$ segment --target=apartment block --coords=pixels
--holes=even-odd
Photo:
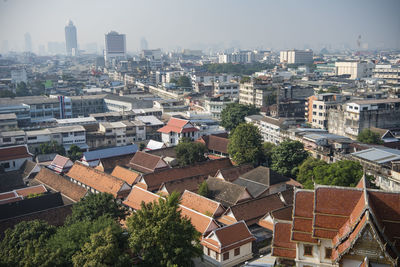
[[[242,104],[250,105],[254,105],[259,108],[266,105],[265,99],[268,95],[272,95],[274,91],[274,90],[271,83],[253,79],[252,80],[251,82],[240,83],[239,99],[239,103]]]
[[[341,95],[337,94],[329,93],[324,94],[320,94],[308,97],[305,105],[305,113],[306,121],[310,124],[315,128],[328,129],[328,111],[331,109],[336,107],[338,103],[342,101]]]
[[[373,127],[386,129],[395,128],[400,124],[400,99],[396,98],[391,99],[382,99],[360,100],[352,101],[339,106],[335,109],[329,110],[328,123],[328,130],[332,133],[349,137],[353,139],[356,139],[359,133],[364,129]]]
[[[376,65],[372,72],[373,72],[372,78],[380,79],[386,81],[386,83],[395,85],[399,86],[400,84],[400,65]]]
[[[309,64],[313,63],[313,51],[311,50],[288,50],[284,51],[280,51],[280,61],[281,63],[294,64]]]
[[[337,61],[339,62],[335,62],[336,72],[337,75],[350,75],[350,79],[358,79],[362,78],[371,77],[372,75],[372,71],[374,68],[374,64],[369,62],[363,61]]]

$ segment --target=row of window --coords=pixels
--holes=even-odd
[[[225,261],[229,259],[230,257],[230,253],[229,251],[224,253],[223,252],[222,257],[223,261]],[[234,250],[234,256],[236,256],[240,255],[240,247],[239,247]],[[207,248],[207,255],[210,256],[211,256],[211,252],[210,248]],[[220,255],[219,253],[216,253],[216,259],[218,262]]]
[[[311,256],[312,258],[313,254],[313,246],[311,245],[304,245],[304,256],[310,257]],[[332,248],[325,248],[325,254],[324,258],[326,259],[330,259],[332,254]]]

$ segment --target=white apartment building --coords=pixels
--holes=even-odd
[[[309,64],[313,63],[313,51],[311,50],[288,50],[284,51],[280,51],[280,61],[281,63],[294,64]]]
[[[329,116],[328,111],[333,108],[342,101],[341,94],[325,93],[326,94],[321,94],[308,97],[306,102],[305,113],[306,121],[314,128],[328,129],[328,118]]]
[[[234,102],[230,99],[229,99],[222,96],[220,97],[215,97],[208,99],[205,100],[204,103],[206,111],[210,113],[211,114],[213,119],[221,120],[221,114],[222,110],[229,104]]]
[[[86,143],[86,131],[84,127],[80,125],[73,126],[67,126],[51,128],[39,130],[29,131],[25,131],[26,137],[26,142],[29,147],[36,148],[41,144],[50,142],[55,141],[60,144],[64,146],[65,150],[68,151],[71,145],[75,144],[82,149],[87,149],[88,147]]]
[[[231,74],[222,74],[202,73],[195,73],[191,75],[191,76],[193,87],[196,83],[211,84],[217,82],[229,82],[235,77]]]
[[[213,94],[214,96],[222,94],[231,98],[232,99],[239,98],[239,83],[233,82],[217,82],[215,83],[214,84],[214,90]]]
[[[124,146],[127,144],[126,139],[126,126],[124,123],[120,122],[103,122],[99,123],[99,131],[105,133],[106,138],[114,138],[116,142],[116,146]]]
[[[271,84],[267,83],[251,81],[252,82],[247,82],[240,84],[239,97],[239,103],[242,104],[250,105],[254,105],[259,108],[263,106],[265,106],[265,99],[267,95],[271,95],[274,91]]]
[[[400,65],[376,65],[374,69],[373,68],[373,73],[372,77],[374,78],[381,79],[385,81],[389,84],[391,84],[399,86],[400,84]]]
[[[350,75],[350,79],[357,79],[371,77],[372,75],[372,71],[374,68],[374,64],[369,62],[363,61],[338,61],[340,62],[335,62],[336,71],[336,75]]]

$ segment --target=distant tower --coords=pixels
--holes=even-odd
[[[147,40],[143,37],[140,42],[140,45],[141,51],[149,49],[148,48],[148,44]]]
[[[67,23],[67,24],[65,27],[65,34],[66,48],[67,56],[76,55],[78,47],[77,46],[77,33],[76,28],[71,20],[70,19]]]
[[[126,57],[126,38],[125,34],[119,34],[118,32],[112,31],[106,34],[105,35],[105,45],[104,58],[106,63],[112,60],[113,59],[125,59]]]
[[[23,51],[28,52],[32,52],[32,44],[31,35],[29,33],[25,33],[24,37],[25,43],[25,50]]]

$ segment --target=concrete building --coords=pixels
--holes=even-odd
[[[353,139],[356,139],[359,133],[364,129],[373,127],[386,129],[395,128],[400,124],[400,99],[396,98],[397,99],[383,99],[361,100],[352,101],[342,105],[338,105],[336,109],[329,110],[328,125],[328,130],[332,133],[349,137]]]
[[[386,81],[386,83],[395,85],[399,86],[400,84],[400,65],[376,65],[374,69],[373,68],[373,73],[372,77],[378,79],[380,79]]]
[[[113,60],[114,59],[118,60],[127,58],[126,57],[126,38],[125,34],[120,34],[116,31],[112,31],[106,34],[105,35],[105,45],[104,56],[105,62],[109,62]]]
[[[222,94],[233,99],[238,99],[239,97],[239,83],[235,82],[216,82],[215,84],[214,82],[213,94],[214,96]]]
[[[342,99],[340,94],[327,93],[323,94],[320,94],[308,97],[305,105],[305,113],[306,121],[310,124],[315,128],[327,129],[328,125],[328,110],[336,107],[336,105],[340,103]]]
[[[15,113],[10,113],[6,114],[0,114],[0,131],[5,131],[18,128],[17,127],[17,117]]]
[[[372,71],[374,67],[374,65],[375,64],[364,61],[337,61],[339,62],[335,62],[336,71],[336,75],[349,75],[351,80],[352,79],[357,79],[371,77],[372,75]]]
[[[294,64],[309,64],[313,63],[313,51],[311,50],[288,50],[284,51],[280,51],[280,61],[281,63]]]
[[[236,52],[228,54],[226,53],[218,55],[218,63],[253,63],[255,60],[255,53],[252,51],[240,51]]]
[[[162,58],[162,54],[161,49],[153,49],[149,50],[143,50],[141,54],[142,59],[148,60],[150,68],[154,70],[154,69],[158,69],[161,68],[163,63]]]
[[[233,103],[234,103],[231,99],[226,97],[223,95],[224,96],[220,96],[209,98],[204,101],[204,105],[207,112],[209,112],[212,116],[213,119],[221,120],[221,113],[222,111],[228,104]]]
[[[258,80],[252,79],[252,81],[243,83],[240,84],[239,99],[239,103],[242,104],[250,105],[254,105],[259,108],[266,105],[265,99],[268,95],[272,95],[274,91],[274,90],[271,83]]]
[[[17,85],[22,82],[27,83],[27,74],[25,69],[23,68],[19,69],[17,69],[11,70],[11,83]]]
[[[173,146],[177,145],[182,138],[188,138],[194,141],[199,138],[199,129],[194,126],[189,120],[180,119],[178,118],[172,117],[165,126],[158,130],[161,134],[162,142],[168,146]]]
[[[77,38],[77,33],[76,28],[71,20],[70,19],[65,27],[65,33],[66,51],[68,56],[73,56],[77,55],[78,51]]]
[[[2,170],[6,172],[19,170],[26,160],[32,160],[33,156],[29,151],[27,146],[25,145],[20,145],[18,146],[6,147],[0,148],[0,166]]]

